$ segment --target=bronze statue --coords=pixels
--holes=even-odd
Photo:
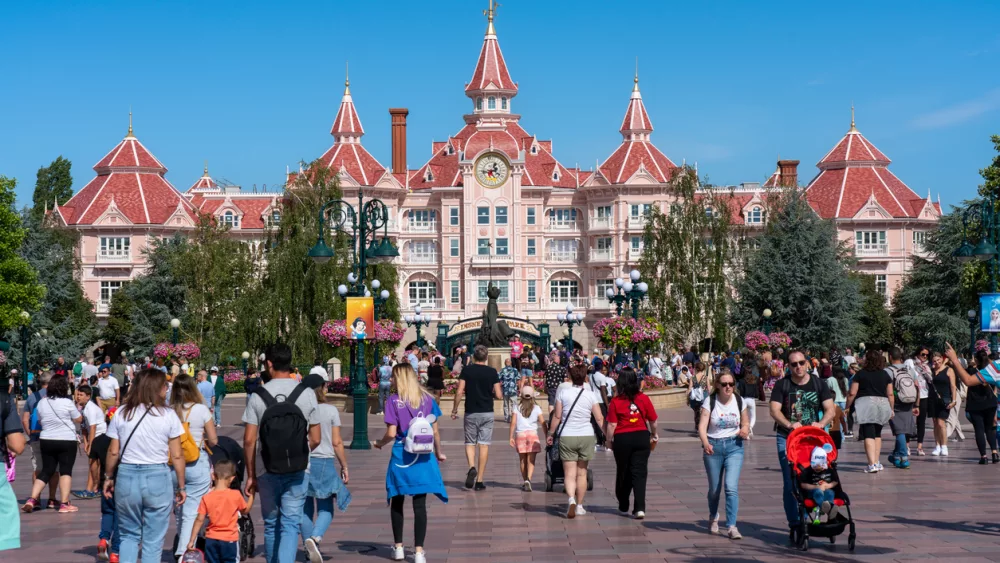
[[[509,346],[509,339],[514,333],[509,327],[506,322],[502,320],[498,320],[499,314],[497,299],[500,295],[500,289],[490,282],[487,291],[488,300],[487,307],[483,314],[483,318],[480,332],[476,343],[491,347],[505,347]]]

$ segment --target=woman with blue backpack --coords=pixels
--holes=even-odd
[[[415,548],[414,563],[426,563],[423,546],[427,527],[426,494],[433,494],[444,502],[448,500],[438,463],[446,460],[441,448],[437,420],[442,414],[433,396],[420,385],[416,373],[408,363],[399,363],[392,369],[392,379],[397,391],[388,397],[385,407],[386,434],[373,445],[379,449],[388,444],[393,444],[386,475],[387,500],[390,506],[392,530],[394,541],[391,556],[392,560],[402,561],[405,556],[403,545],[403,506],[406,495],[413,498]]]

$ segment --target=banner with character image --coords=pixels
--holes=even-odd
[[[346,318],[348,338],[352,340],[359,340],[374,339],[374,309],[373,298],[369,297],[348,297],[346,300]]]

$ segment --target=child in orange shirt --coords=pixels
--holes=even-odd
[[[239,539],[238,522],[239,516],[249,514],[254,498],[252,494],[245,502],[241,491],[230,488],[235,477],[236,467],[231,460],[221,460],[214,465],[215,481],[212,491],[202,497],[187,550],[194,550],[198,535],[207,515],[209,522],[205,535],[205,556],[207,563],[238,563],[238,543]]]

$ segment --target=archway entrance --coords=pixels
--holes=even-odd
[[[461,320],[451,325],[439,323],[437,328],[438,332],[435,344],[442,354],[449,355],[455,346],[466,345],[471,349],[475,346],[477,337],[482,325],[482,317],[474,317]],[[550,347],[550,327],[546,322],[536,325],[529,320],[510,317],[501,317],[512,331],[520,337],[521,341],[543,351],[548,351]]]

